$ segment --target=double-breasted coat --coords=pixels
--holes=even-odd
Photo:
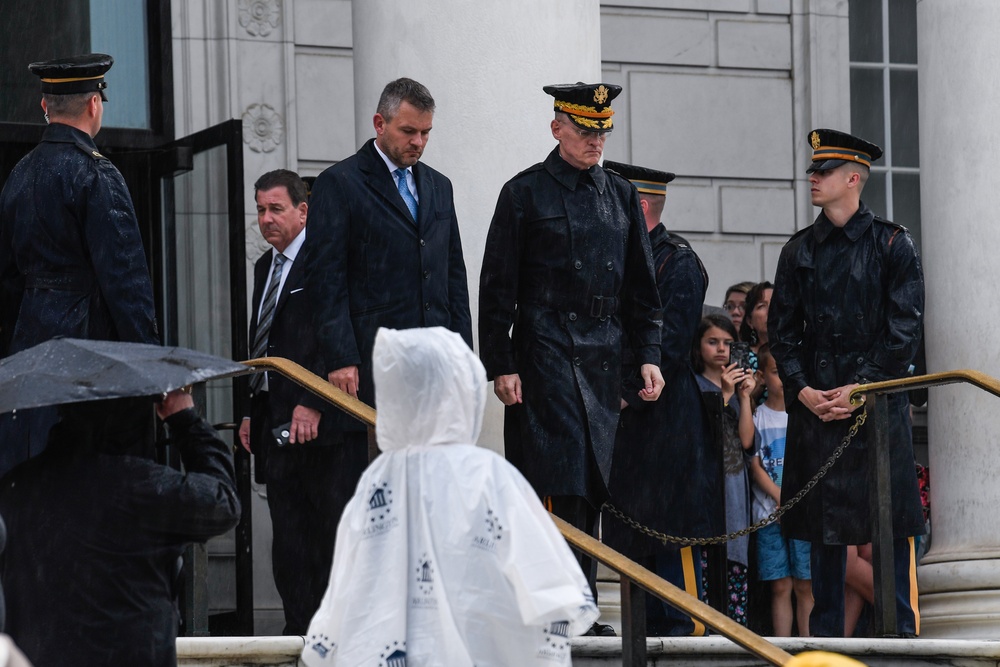
[[[316,179],[310,200],[309,235],[304,248],[308,276],[306,289],[314,305],[320,346],[327,372],[354,365],[359,366],[360,379],[359,398],[370,405],[375,403],[371,375],[371,354],[378,327],[401,329],[441,325],[460,334],[472,347],[472,336],[466,272],[451,182],[445,176],[419,161],[412,169],[419,197],[418,218],[415,224],[372,140],[351,157],[328,168]]]
[[[480,354],[490,378],[517,373],[521,378],[523,403],[506,408],[504,435],[506,454],[542,496],[582,496],[598,507],[606,497],[621,398],[621,334],[626,331],[639,363],[659,364],[659,301],[653,276],[649,240],[637,193],[629,181],[598,166],[580,171],[563,160],[555,148],[545,160],[514,177],[502,188],[487,239],[480,285]]]
[[[920,343],[924,298],[922,267],[913,241],[906,229],[876,216],[863,204],[843,228],[837,228],[821,212],[814,224],[793,236],[781,251],[768,317],[769,343],[782,380],[789,419],[782,489],[783,504],[802,488],[843,439],[858,413],[845,420],[822,422],[796,398],[806,385],[822,391],[856,382],[889,380],[907,375]],[[863,426],[843,455],[811,492],[781,519],[785,535],[824,544],[862,544],[871,540],[867,471],[872,429],[871,422]],[[893,533],[896,538],[922,534],[924,527],[914,464],[907,394],[889,395],[889,424]]]
[[[671,535],[705,537],[723,532],[724,526],[720,494],[721,453],[712,440],[701,395],[691,363],[691,346],[700,321],[708,279],[697,255],[686,240],[658,225],[650,233],[656,281],[662,305],[661,368],[665,386],[658,400],[652,403],[643,402],[637,394],[642,382],[629,350],[625,350],[623,396],[630,406],[622,411],[616,440],[610,483],[611,504],[642,524]],[[663,548],[660,542],[642,536],[609,513],[604,513],[604,540],[615,549],[633,558],[640,558]]]
[[[152,288],[137,221],[128,189],[119,171],[97,149],[90,135],[68,125],[53,122],[45,130],[41,141],[12,171],[0,196],[0,275],[5,303],[0,304],[0,334],[5,345],[2,354],[12,354],[60,335],[81,338],[153,343],[158,343]]]

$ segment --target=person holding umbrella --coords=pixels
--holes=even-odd
[[[132,666],[163,667],[176,665],[177,609],[175,603],[183,551],[189,543],[203,541],[232,529],[241,517],[230,450],[214,429],[195,412],[192,397],[179,384],[249,371],[244,365],[189,351],[150,345],[57,339],[0,361],[0,410],[58,404],[59,420],[51,431],[46,451],[16,467],[0,481],[0,510],[8,529],[7,547],[0,559],[0,576],[7,603],[7,631],[36,667],[71,665],[82,667]],[[149,419],[156,398],[155,413],[164,420],[184,467],[183,471],[156,463]],[[178,370],[185,357],[207,359],[211,365],[185,370],[173,379],[164,378]]]

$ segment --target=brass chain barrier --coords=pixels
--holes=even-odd
[[[605,503],[602,508],[635,530],[660,541],[665,545],[669,543],[681,546],[702,546],[723,544],[754,532],[776,521],[799,502],[806,494],[814,488],[841,456],[867,419],[867,406],[865,406],[839,445],[811,479],[787,503],[783,504],[766,518],[743,529],[724,535],[705,538],[696,538],[672,536],[652,529],[638,522],[609,503]]]

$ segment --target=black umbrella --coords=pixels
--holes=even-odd
[[[200,382],[253,372],[250,367],[221,357],[185,348],[133,343],[56,338],[0,360],[0,412],[69,403],[135,396],[152,396]]]

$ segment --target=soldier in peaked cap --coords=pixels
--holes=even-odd
[[[780,254],[768,319],[769,343],[783,383],[788,416],[787,442],[782,486],[782,504],[801,490],[843,439],[856,415],[847,397],[855,385],[906,376],[920,344],[924,297],[923,278],[919,256],[907,229],[875,215],[860,199],[872,162],[883,155],[879,146],[842,132],[818,128],[807,135],[814,154],[808,171],[812,203],[822,209],[812,225],[793,235]],[[819,484],[781,519],[784,535],[811,542],[811,572],[815,605],[810,617],[810,633],[815,636],[842,636],[844,631],[844,595],[846,545],[871,542],[867,477],[870,427],[864,427]],[[920,632],[912,538],[925,532],[914,463],[908,402],[905,393],[888,396],[892,515],[898,634],[912,637]]]
[[[0,304],[0,355],[12,354],[57,336],[158,343],[151,284],[136,217],[128,189],[119,171],[98,150],[93,139],[101,128],[106,85],[104,77],[114,60],[106,54],[90,54],[31,64],[28,68],[40,78],[42,94],[41,106],[48,123],[39,145],[19,162],[9,176],[0,195],[0,286],[5,303]],[[9,433],[0,460],[0,473],[43,448],[49,425],[54,417],[50,414],[20,438]],[[22,413],[19,424],[33,420]]]
[[[672,173],[605,160],[604,167],[629,179],[637,189],[650,239],[657,287],[663,308],[659,343],[664,389],[658,401],[646,403],[635,393],[641,378],[629,345],[623,348],[623,406],[619,423],[610,480],[610,503],[626,515],[658,531],[673,535],[706,537],[724,532],[725,525],[720,498],[722,460],[710,445],[710,429],[689,352],[701,318],[708,277],[699,258],[685,239],[666,230],[661,220],[668,183],[675,179]],[[604,542],[698,598],[701,592],[700,557],[695,558],[691,547],[679,549],[642,535],[622,521],[615,513],[606,510],[603,515]],[[703,635],[706,627],[664,602],[647,596],[647,636]]]
[[[633,348],[642,381],[637,391],[642,400],[655,401],[663,385],[660,373],[659,300],[653,275],[649,240],[637,192],[628,180],[599,166],[605,142],[614,125],[611,102],[622,90],[613,84],[577,84],[544,87],[554,98],[555,116],[549,127],[558,144],[546,159],[512,178],[501,190],[487,240],[480,284],[480,354],[497,395],[506,407],[504,434],[506,456],[524,474],[552,511],[592,535],[607,492],[621,400],[620,349],[624,332]],[[593,587],[594,575],[589,560],[582,563]],[[608,633],[608,626],[593,631]]]

